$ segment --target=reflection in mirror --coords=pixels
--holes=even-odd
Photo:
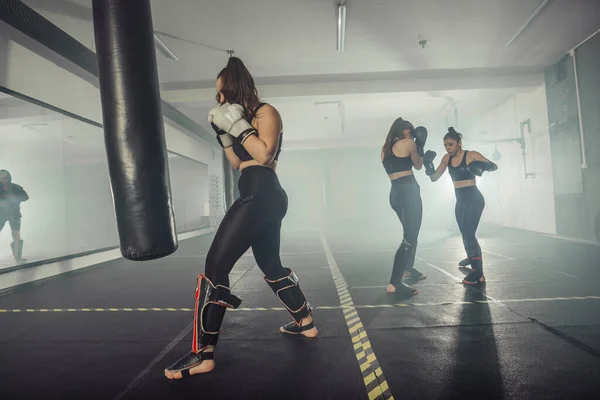
[[[0,183],[0,269],[117,247],[119,243],[102,128],[5,94],[0,93],[0,171]],[[208,166],[175,154],[169,153],[169,166],[177,232],[180,233],[209,226]]]

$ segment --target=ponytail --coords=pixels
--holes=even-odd
[[[234,104],[239,104],[248,109],[251,113],[258,106],[260,102],[257,89],[253,78],[241,59],[234,57],[230,57],[226,66],[220,72],[217,78],[221,78],[222,82],[222,87],[221,92],[224,96],[226,102]]]
[[[409,122],[400,117],[395,120],[391,126],[382,149],[385,155],[392,155],[392,150],[393,144],[399,139],[403,139],[404,135],[403,131],[408,128],[412,133],[414,130],[413,124]]]

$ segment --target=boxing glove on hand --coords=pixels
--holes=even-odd
[[[219,107],[215,107],[209,111],[208,117],[208,121],[213,129],[217,135],[217,140],[223,149],[233,146],[233,138],[225,131],[217,126],[213,123],[215,113]]]
[[[423,159],[423,163],[425,167],[427,177],[432,175],[435,174],[436,171],[434,166],[433,161],[437,155],[438,154],[434,151],[428,150],[424,155]]]
[[[243,144],[246,139],[252,134],[257,135],[256,130],[245,120],[243,115],[244,109],[241,105],[226,103],[218,107],[217,107],[213,115],[213,123],[219,128],[223,130],[233,137],[238,139]]]
[[[497,169],[497,165],[495,163],[491,162],[476,160],[477,161],[472,161],[468,166],[469,170],[474,174],[478,176],[482,176],[483,172],[486,171],[494,171]]]
[[[414,129],[414,134],[415,142],[417,146],[417,151],[420,157],[424,157],[424,147],[427,139],[428,133],[426,128],[422,126],[419,126]]]

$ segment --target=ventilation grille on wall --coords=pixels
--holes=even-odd
[[[562,81],[566,78],[567,75],[565,58],[563,58],[555,67],[555,75],[556,83],[558,83]]]

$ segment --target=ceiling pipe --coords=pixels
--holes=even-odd
[[[581,46],[600,32],[600,29],[589,36],[569,51],[568,54],[572,57],[573,61],[575,84],[578,115],[580,141],[581,145],[582,161],[581,169],[587,169],[589,166],[587,162],[586,148],[586,144],[583,126],[581,107],[580,92],[578,74],[577,63],[576,50]]]
[[[337,51],[343,54],[345,47],[345,40],[346,18],[346,7],[343,0],[337,7]]]
[[[575,50],[571,50],[569,53],[573,60],[574,74],[576,94],[578,116],[579,128],[579,132],[581,148],[581,154],[582,160],[581,169],[587,169],[588,167],[586,151],[586,145],[584,131],[583,126],[581,106],[579,85],[577,65],[577,58],[575,52]]]
[[[517,38],[527,27],[533,20],[547,5],[551,0],[544,0],[542,4],[541,3],[538,7],[526,21],[517,31],[509,41],[506,45],[507,47],[511,45]]]
[[[154,32],[154,39],[155,43],[160,50],[162,51],[165,56],[176,61],[178,61],[179,60],[177,56],[173,53],[161,39]]]
[[[591,39],[600,32],[600,30],[598,30],[592,34],[577,45],[571,49],[568,53],[570,54],[589,40]]]

